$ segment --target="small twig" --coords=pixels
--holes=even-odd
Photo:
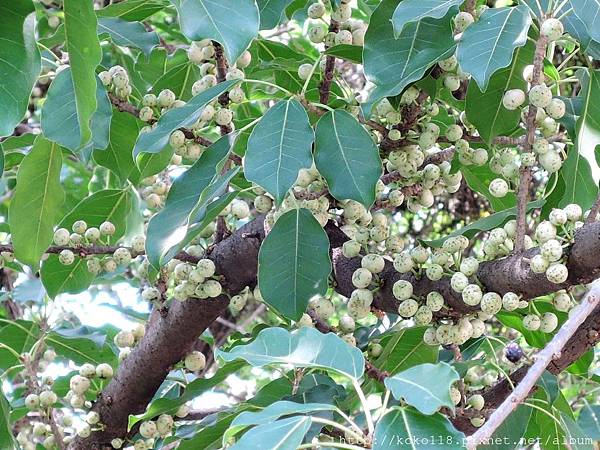
[[[328,104],[329,100],[331,85],[333,81],[335,66],[336,57],[329,54],[326,58],[325,70],[324,72],[323,79],[319,88],[320,98],[320,103],[326,105]],[[332,20],[329,27],[329,32],[333,32],[337,33],[339,30],[339,25],[336,21]]]
[[[570,314],[568,319],[549,343],[535,356],[535,362],[529,369],[526,375],[513,391],[495,411],[484,425],[467,440],[467,450],[475,450],[479,444],[486,443],[496,430],[528,395],[549,364],[554,360],[560,358],[562,350],[567,342],[575,333],[580,326],[595,308],[600,300],[600,282],[596,281],[582,300],[579,306]]]
[[[521,174],[517,194],[517,222],[514,251],[516,253],[522,252],[524,248],[525,235],[527,231],[527,224],[526,220],[529,191],[532,178],[531,167],[525,167],[521,170]],[[536,43],[533,65],[532,88],[540,84],[544,58],[548,42],[545,37],[540,36]],[[526,134],[523,146],[523,152],[527,153],[531,151],[535,138],[537,108],[530,103],[527,119],[526,117]]]
[[[368,361],[365,361],[365,372],[367,376],[378,381],[383,383],[386,378],[390,376],[389,372],[381,370]]]

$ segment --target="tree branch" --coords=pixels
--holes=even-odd
[[[109,444],[113,438],[125,436],[127,432],[128,415],[142,413],[174,365],[178,363],[193,346],[205,329],[224,311],[228,304],[228,297],[222,294],[219,298],[203,300],[189,299],[184,302],[172,302],[166,313],[153,312],[149,321],[145,336],[118,368],[115,376],[101,394],[92,409],[98,412],[105,427],[104,431],[95,432],[87,439],[78,438],[69,446],[69,450],[81,450],[100,449]],[[255,284],[259,244],[264,235],[263,220],[255,220],[242,227],[234,234],[217,245],[208,257],[214,261],[218,274],[224,276],[223,286],[227,292],[238,292],[246,286]],[[246,233],[252,233],[261,237],[256,239],[246,239],[241,236]]]
[[[529,191],[532,178],[532,172],[530,167],[525,167],[521,170],[521,174],[517,194],[517,224],[514,253],[519,253],[523,251],[524,245],[524,238],[527,231],[527,225],[526,220]],[[548,42],[545,37],[540,36],[536,43],[533,65],[533,71],[531,87],[533,87],[540,84],[543,67],[543,62]],[[530,152],[534,143],[535,139],[537,107],[530,103],[528,114],[526,120],[526,134],[523,149],[524,152]]]
[[[119,368],[115,377],[101,395],[93,409],[99,412],[107,431],[95,433],[88,439],[78,439],[71,445],[70,450],[97,449],[115,437],[125,435],[128,415],[142,412],[174,364],[178,362],[196,342],[198,337],[225,309],[228,303],[226,295],[214,300],[191,300],[171,303],[166,315],[153,313],[145,336]],[[523,254],[482,263],[477,275],[485,290],[503,293],[511,291],[529,299],[577,284],[586,283],[600,275],[600,261],[595,257],[600,251],[600,221],[583,227],[576,232],[574,244],[565,250],[568,257],[569,279],[561,285],[551,284],[544,275],[532,273],[526,260],[537,253],[539,249],[531,249]],[[263,220],[261,216],[216,245],[210,256],[217,266],[217,273],[225,277],[224,286],[227,292],[236,293],[246,286],[253,286],[256,281],[258,251],[265,234]],[[396,312],[398,303],[391,291],[394,282],[399,279],[408,279],[413,283],[415,296],[423,297],[432,291],[440,292],[446,300],[446,308],[442,313],[447,317],[459,317],[474,310],[463,302],[460,296],[451,289],[447,278],[434,282],[424,277],[397,273],[389,261],[381,275],[381,286],[372,306],[383,311]],[[336,290],[347,297],[353,291],[352,274],[360,265],[360,258],[346,259],[341,252],[341,247],[348,238],[332,221],[325,226],[332,249]],[[600,334],[595,330],[599,327],[600,310],[598,309],[569,341],[562,356],[549,367],[550,371],[560,372],[600,339]],[[505,398],[510,391],[500,383],[487,396]],[[469,424],[459,424],[464,429],[469,429]],[[495,403],[490,399],[489,408]]]
[[[525,376],[513,391],[491,415],[485,424],[467,440],[467,450],[475,450],[479,444],[487,442],[495,431],[528,395],[548,366],[554,360],[559,359],[566,344],[596,307],[600,299],[600,283],[596,281],[582,300],[580,305],[576,308],[551,341],[541,351],[536,354],[535,363],[530,367]]]

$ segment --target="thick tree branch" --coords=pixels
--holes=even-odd
[[[224,311],[228,304],[228,297],[223,295],[217,298],[204,300],[190,299],[184,302],[173,302],[166,312],[154,311],[150,318],[145,336],[118,368],[115,376],[104,390],[93,407],[100,415],[106,431],[96,432],[86,439],[77,438],[70,446],[70,450],[84,450],[110,448],[110,442],[113,438],[125,436],[127,432],[128,415],[142,413],[171,369],[194,345],[203,331]],[[241,228],[234,234],[217,245],[208,257],[214,261],[218,274],[224,276],[223,286],[227,292],[238,292],[246,286],[255,284],[257,269],[257,259],[260,242],[264,235],[263,220],[255,220]],[[246,239],[242,235],[252,233],[260,238]]]
[[[145,337],[118,369],[117,373],[94,407],[100,413],[108,431],[95,433],[87,440],[77,439],[70,449],[98,449],[113,438],[125,434],[128,415],[142,412],[174,364],[178,362],[196,342],[198,337],[227,307],[227,298],[223,296],[214,300],[190,300],[180,303],[174,302],[164,316],[157,312],[153,313]],[[551,284],[543,274],[533,274],[526,260],[539,251],[533,248],[521,255],[515,255],[499,260],[482,263],[477,275],[486,290],[502,293],[512,291],[529,299],[577,284],[590,282],[600,274],[600,261],[595,257],[600,251],[600,222],[586,225],[577,231],[574,244],[566,250],[568,257],[569,279],[561,285]],[[238,230],[215,247],[209,257],[215,261],[217,273],[225,277],[224,288],[232,294],[256,283],[258,249],[265,234],[261,217]],[[462,302],[460,296],[451,289],[447,278],[434,282],[422,277],[396,273],[390,261],[381,275],[382,284],[373,304],[374,308],[395,313],[398,303],[391,292],[394,281],[407,278],[413,283],[415,294],[422,297],[435,290],[446,298],[447,309],[442,312],[447,316],[456,317],[474,310]],[[352,274],[360,265],[360,258],[346,259],[341,253],[341,247],[348,237],[330,221],[325,228],[332,248],[336,291],[349,296],[354,288],[351,281]],[[564,369],[600,339],[598,332],[600,312],[598,308],[568,343],[560,359],[553,362],[549,369],[556,373]],[[500,384],[490,390],[490,397],[498,396],[504,399],[509,392]],[[469,423],[457,426],[469,429]],[[489,409],[495,403],[490,400]],[[515,381],[519,382],[517,370]]]

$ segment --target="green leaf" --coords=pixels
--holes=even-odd
[[[296,416],[261,425],[251,429],[242,436],[234,445],[230,447],[230,450],[258,450],[267,448],[281,450],[295,450],[302,442],[312,423],[311,418],[306,416]]]
[[[82,258],[76,258],[73,264],[66,266],[60,263],[57,255],[49,255],[47,259],[42,263],[40,274],[45,290],[50,298],[55,298],[58,294],[63,293],[77,294],[87,290],[93,281],[95,277],[88,269],[86,261]]]
[[[576,203],[585,209],[589,209],[594,203],[598,195],[598,186],[594,179],[594,175],[590,162],[596,171],[599,168],[595,159],[589,160],[584,157],[582,153],[578,152],[576,147],[570,145],[567,156],[560,170],[560,174],[565,184],[562,197],[559,202],[559,207],[563,207],[572,203]]]
[[[309,121],[309,117],[302,105],[296,100],[281,101],[268,110],[253,130],[249,138],[245,158],[245,174],[247,179],[254,182],[273,195],[277,203],[281,203],[283,199],[296,180],[300,169],[305,168],[310,168],[312,164],[312,145],[314,141],[314,133]]]
[[[65,197],[60,181],[62,158],[60,147],[40,136],[36,140],[30,152],[24,159],[20,165],[17,177],[17,187],[9,211],[9,223],[14,247],[15,257],[20,261],[35,269],[39,266],[40,258],[52,241],[53,233],[53,228],[57,221],[59,212]]]
[[[165,0],[128,0],[111,4],[97,11],[97,17],[118,17],[124,20],[131,21],[141,21],[161,10],[165,8],[169,3]]]
[[[412,22],[417,22],[426,18],[432,18],[439,19],[447,15],[450,8],[461,6],[463,0],[406,0],[399,3],[392,16],[392,22],[395,36],[398,37],[401,33],[406,25]]]
[[[241,430],[250,426],[268,424],[284,416],[295,414],[303,414],[318,411],[334,411],[338,408],[332,404],[318,403],[299,403],[291,401],[284,400],[275,402],[263,409],[256,411],[245,411],[241,413],[235,418],[224,436],[224,442],[226,442],[229,436],[233,436]]]
[[[446,417],[440,414],[425,416],[410,407],[394,407],[377,422],[373,441],[373,450],[437,450],[441,447],[456,449],[464,448],[465,435],[456,430]]]
[[[223,382],[230,375],[240,370],[246,364],[241,362],[232,362],[218,369],[214,376],[210,378],[198,378],[188,384],[182,394],[176,398],[168,398],[164,397],[156,399],[149,404],[146,410],[143,414],[133,415],[129,415],[128,428],[129,430],[138,422],[152,419],[164,413],[174,414],[181,405],[196,398],[203,393],[208,391]]]
[[[413,328],[406,328],[400,331],[388,334],[381,338],[380,344],[384,347],[383,353],[372,363],[381,370],[391,373],[398,373],[398,372],[420,364],[431,363],[437,362],[438,358],[438,347],[426,345],[422,338],[427,327],[417,327]]]
[[[71,66],[78,120],[80,132],[80,146],[85,145],[92,138],[91,123],[92,117],[97,108],[96,92],[97,86],[95,70],[101,60],[102,54],[97,33],[97,21],[92,2],[76,0],[64,0],[63,8],[64,14],[65,40]]]
[[[200,70],[198,66],[187,61],[169,69],[169,70],[157,79],[155,81],[152,87],[152,91],[159,92],[165,89],[170,89],[175,93],[177,98],[186,101],[192,98],[192,86],[200,77]]]
[[[146,249],[148,261],[157,269],[168,261],[178,250],[181,242],[185,237],[192,220],[191,214],[197,206],[205,189],[218,176],[220,163],[226,158],[229,153],[232,143],[230,136],[224,136],[203,152],[200,158],[186,171],[174,180],[167,197],[165,207],[150,219],[147,231]]]
[[[524,5],[514,7],[491,8],[484,11],[480,19],[467,28],[460,39],[457,50],[457,56],[460,67],[465,73],[470,73],[482,91],[486,91],[490,77],[498,70],[508,66],[511,62],[515,48],[520,47],[526,44],[528,31],[531,24],[531,19],[528,7]]]
[[[583,22],[587,31],[592,39],[597,42],[600,42],[600,0],[569,0],[570,6],[573,10],[574,14]]]
[[[363,56],[362,57],[363,50],[362,46],[343,44],[340,44],[327,48],[324,53],[326,55],[331,55],[336,57],[342,59],[359,64],[362,64]]]
[[[352,115],[342,109],[329,112],[322,117],[316,125],[315,156],[316,168],[327,181],[331,194],[338,200],[352,199],[358,201],[368,209],[375,200],[376,185],[382,173],[382,165],[379,154],[378,148],[369,134]]]
[[[369,106],[384,97],[398,95],[413,82],[419,80],[430,67],[438,61],[449,57],[453,54],[456,47],[452,32],[452,17],[457,13],[457,8],[451,8],[450,12],[442,19],[433,19],[429,18],[408,24],[404,28],[398,39],[394,38],[391,18],[400,0],[383,0],[372,15],[365,38],[363,57],[365,76],[378,87],[369,96]]]
[[[513,207],[478,220],[460,229],[455,231],[444,237],[439,239],[427,241],[420,241],[425,245],[436,248],[441,247],[444,241],[451,237],[462,235],[470,239],[478,233],[484,231],[488,231],[503,225],[510,220],[516,218],[516,207]],[[541,208],[544,204],[544,199],[540,199],[533,202],[528,203],[527,210],[530,211],[533,209]]]
[[[143,152],[150,153],[158,153],[169,145],[169,138],[172,132],[177,129],[190,126],[198,120],[204,107],[240,81],[241,80],[230,80],[222,82],[194,97],[182,107],[171,109],[161,116],[155,128],[151,131],[143,133],[139,135],[134,148],[134,157]]]
[[[19,320],[8,322],[3,319],[0,323],[0,342],[18,354],[29,352],[36,341],[38,340],[40,331],[38,325],[31,321]],[[5,370],[15,365],[22,363],[13,353],[5,348],[0,348],[0,368]]]
[[[41,124],[45,137],[75,152],[82,150],[82,131],[80,126],[78,105],[72,75],[72,70],[68,68],[59,73],[50,86],[41,113]],[[96,76],[96,92],[95,90],[97,108],[93,115],[90,123],[92,134],[91,147],[104,150],[109,144],[110,128],[112,113],[112,107],[105,88]]]
[[[138,22],[129,22],[123,19],[112,17],[107,17],[98,19],[98,34],[100,35],[104,33],[108,34],[112,40],[117,45],[141,49],[145,54],[149,54],[155,46],[159,45],[159,40],[158,35],[154,32],[147,32],[144,26]]]
[[[139,180],[142,180],[153,175],[157,174],[166,168],[169,164],[174,153],[173,149],[169,147],[163,151],[156,153],[143,153],[137,157],[136,164],[140,172]]]
[[[488,86],[485,92],[479,89],[476,83],[469,83],[466,98],[466,111],[467,118],[477,129],[480,135],[486,143],[490,144],[495,137],[509,134],[518,127],[520,120],[520,110],[509,110],[504,107],[502,102],[505,91],[512,89],[519,89],[526,91],[527,85],[523,77],[523,70],[533,59],[534,47],[531,43],[516,49],[513,62],[509,67],[499,70],[491,76]]]
[[[259,252],[258,280],[261,294],[266,302],[287,318],[299,320],[306,309],[309,299],[316,295],[323,295],[327,292],[328,278],[331,271],[331,262],[329,254],[329,241],[326,233],[308,209],[291,209],[281,216],[263,242]]]
[[[544,371],[542,377],[538,380],[537,385],[543,389],[547,397],[549,404],[552,405],[557,398],[559,394],[560,390],[557,377],[548,371]]]
[[[8,450],[15,450],[19,448],[17,442],[12,433],[12,429],[10,417],[11,412],[11,408],[9,403],[3,393],[0,389],[0,448]]]
[[[456,370],[446,363],[441,362],[437,364],[422,364],[408,369],[385,379],[384,384],[392,393],[397,400],[403,399],[409,404],[417,409],[423,414],[430,415],[438,411],[441,407],[445,406],[452,410],[454,409],[454,404],[450,396],[450,388],[460,377]]]
[[[254,0],[238,0],[234,3],[215,0],[170,0],[177,9],[183,34],[191,40],[199,41],[206,38],[215,40],[223,45],[227,59],[232,64],[239,58],[259,32],[259,13],[258,8]]]
[[[274,28],[280,23],[285,16],[285,9],[293,0],[257,0],[257,4],[259,9],[260,21],[260,30],[266,30]]]
[[[132,183],[137,184],[140,179],[140,173],[133,159],[132,153],[140,128],[138,120],[132,115],[125,112],[121,112],[114,110],[110,128],[110,137],[108,146],[103,150],[95,150],[93,153],[94,160],[100,165],[109,169],[124,183],[129,179]]]
[[[103,222],[108,221],[113,223],[116,229],[114,235],[110,237],[109,243],[116,243],[125,233],[126,222],[127,216],[131,208],[131,194],[128,189],[118,190],[107,189],[96,192],[83,200],[61,220],[59,226],[70,230],[75,221],[79,220],[83,220],[87,223],[88,227],[99,227]]]
[[[584,406],[581,411],[577,420],[577,425],[582,429],[585,434],[596,441],[600,441],[600,405],[591,405],[585,400]]]
[[[17,0],[9,2],[4,2],[0,7],[0,57],[0,72],[2,76],[0,80],[0,136],[6,136],[12,134],[13,130],[23,118],[28,108],[30,94],[40,72],[41,68],[40,54],[35,39],[35,9],[31,0]]]
[[[499,177],[492,172],[488,165],[480,166],[470,165],[472,166],[461,166],[460,169],[466,181],[470,188],[487,198],[494,211],[501,211],[515,206],[517,202],[515,194],[511,192],[503,197],[499,198],[492,196],[489,190],[490,182]]]
[[[518,447],[517,443],[522,439],[525,433],[531,417],[533,409],[527,405],[519,405],[497,429],[487,441],[487,444],[478,446],[478,448],[488,450],[513,450]]]
[[[243,359],[256,368],[276,364],[288,364],[293,366],[327,370],[343,374],[357,381],[364,373],[364,358],[360,349],[349,345],[335,334],[331,333],[324,334],[311,327],[304,327],[291,333],[283,328],[272,327],[262,330],[258,335],[255,340],[248,344],[235,346],[228,351],[216,350],[216,356],[226,361]]]
[[[591,439],[584,432],[575,421],[574,419],[567,414],[560,412],[560,418],[565,434],[565,438],[564,442],[569,443],[570,450],[594,450],[596,447]]]
[[[96,333],[92,334],[88,334],[89,329],[84,327],[77,329],[71,329],[59,330],[49,333],[45,340],[48,346],[53,348],[57,354],[72,361],[76,364],[90,363],[96,365],[102,363],[108,363],[114,366],[117,361],[117,356],[112,349],[106,342],[106,336]]]
[[[589,208],[597,196],[597,187],[600,180],[600,167],[597,156],[596,148],[600,143],[600,103],[596,101],[600,93],[600,70],[589,71],[589,81],[584,85],[584,90],[580,95],[582,102],[580,114],[576,126],[576,135],[574,139],[574,147],[567,155],[573,159],[569,162],[565,161],[565,165],[572,168],[573,172],[561,171],[562,176],[567,186],[565,195],[573,197],[577,193],[577,200],[581,199],[586,204],[581,204],[582,208]],[[583,183],[586,191],[579,192],[573,188],[577,183]],[[576,187],[581,190],[581,185]],[[589,203],[589,198],[594,197]],[[590,180],[594,180],[594,186]]]

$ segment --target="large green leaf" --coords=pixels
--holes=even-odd
[[[260,29],[271,29],[277,26],[281,22],[283,17],[285,17],[285,8],[294,0],[257,0],[257,4],[259,9],[260,21]]]
[[[382,173],[382,165],[377,147],[370,135],[358,121],[345,110],[328,111],[318,122],[316,128],[315,153],[315,161],[317,169],[326,180],[331,193],[337,200],[354,199],[369,208],[375,200],[376,185]]]
[[[137,423],[144,420],[150,420],[164,413],[168,413],[173,414],[183,404],[196,398],[203,393],[222,383],[230,375],[240,370],[246,364],[242,362],[233,362],[221,367],[211,378],[198,378],[187,385],[183,393],[176,398],[157,398],[149,404],[146,410],[143,414],[133,415],[129,415],[128,428],[130,429]]]
[[[76,98],[77,94],[73,83],[72,70],[68,68],[59,73],[51,84],[42,108],[41,119],[42,130],[47,138],[75,152],[81,150],[82,134],[79,118],[79,111]],[[110,129],[112,114],[112,107],[105,88],[96,76],[96,92],[95,90],[97,109],[93,114],[90,124],[92,135],[91,145],[97,149],[105,149],[109,143]]]
[[[117,361],[117,356],[111,347],[106,341],[106,335],[91,330],[87,327],[81,327],[72,329],[59,329],[48,334],[45,339],[48,346],[53,348],[57,354],[72,361],[76,364],[90,363],[96,365],[102,363],[108,363],[114,366]]]
[[[0,4],[0,53],[0,136],[10,135],[15,127],[23,118],[27,110],[30,94],[40,72],[41,66],[40,54],[35,39],[35,16],[33,2],[29,0],[16,0]]]
[[[241,80],[231,80],[222,82],[194,97],[182,107],[171,109],[161,116],[155,128],[151,131],[140,134],[136,142],[134,149],[134,157],[141,153],[158,153],[169,145],[169,138],[172,132],[177,129],[190,126],[198,120],[204,107],[216,98],[239,82]]]
[[[570,0],[570,7],[573,8],[573,12],[584,24],[587,31],[592,39],[597,42],[600,42],[600,0]]]
[[[397,39],[393,35],[392,15],[400,0],[383,0],[371,17],[365,40],[363,56],[365,74],[368,79],[376,85],[376,89],[371,93],[367,109],[375,102],[384,97],[398,95],[411,83],[418,80],[424,75],[425,71],[438,61],[453,55],[456,46],[452,34],[452,17],[457,13],[457,8],[451,8],[450,12],[442,19],[435,19],[429,18],[407,24]]]
[[[112,189],[107,189],[96,192],[83,200],[61,220],[59,226],[70,229],[76,220],[83,220],[87,223],[89,227],[98,227],[105,221],[109,221],[113,223],[116,229],[114,235],[110,237],[110,243],[114,243],[125,234],[125,229],[127,216],[131,208],[131,192],[127,189],[120,190]]]
[[[600,441],[600,405],[595,404],[591,405],[586,401],[578,417],[577,423],[581,429],[585,432],[586,435],[597,441]]]
[[[247,179],[254,182],[273,195],[277,202],[281,203],[285,195],[297,179],[299,170],[303,168],[310,168],[312,161],[312,146],[314,139],[314,133],[309,121],[309,117],[302,105],[296,100],[281,101],[268,110],[253,130],[248,142],[245,158],[245,174]]]
[[[289,210],[279,218],[261,246],[259,254],[258,280],[262,296],[269,305],[287,318],[298,320],[305,311],[309,300],[316,295],[323,295],[327,292],[328,278],[331,271],[331,263],[329,253],[329,241],[327,235],[309,210],[302,208]]]
[[[75,101],[77,109],[77,116],[80,132],[80,146],[84,145],[92,138],[91,125],[91,119],[97,108],[96,92],[97,86],[95,70],[101,60],[102,55],[97,33],[97,19],[95,14],[93,2],[74,0],[64,0],[63,6],[64,16],[65,40],[72,72],[72,78],[75,94]]]
[[[373,441],[373,450],[437,450],[441,447],[445,448],[458,449],[464,448],[465,435],[456,430],[446,417],[440,414],[425,416],[410,407],[394,407],[379,420],[376,426]]]
[[[416,327],[414,328],[406,328],[400,331],[388,334],[382,337],[380,342],[384,349],[382,353],[373,363],[378,368],[393,374],[420,364],[431,363],[437,362],[438,356],[438,347],[427,345],[423,340],[423,335],[425,331],[426,327]]]
[[[395,398],[399,400],[403,399],[409,404],[417,409],[424,414],[430,415],[436,413],[443,405],[454,410],[454,404],[450,396],[450,388],[454,382],[460,378],[455,369],[446,363],[441,362],[437,364],[422,364],[408,369],[392,376],[386,378],[384,382],[386,387],[390,390]]]
[[[157,93],[164,89],[169,89],[173,91],[178,99],[186,101],[192,98],[192,86],[201,77],[199,67],[195,64],[186,61],[169,69],[154,82],[152,86],[152,91]],[[168,59],[165,65],[168,67]]]
[[[200,200],[205,189],[215,178],[219,173],[219,165],[227,156],[230,150],[232,142],[229,136],[224,136],[206,150],[196,162],[173,182],[166,200],[165,207],[154,216],[149,222],[147,232],[146,251],[149,262],[157,269],[168,260],[167,255],[173,256],[173,248],[178,249],[180,242],[184,239],[192,220],[191,215]]]
[[[311,418],[306,416],[296,416],[264,424],[251,429],[242,436],[233,446],[229,447],[232,450],[259,450],[263,449],[286,450],[295,450],[302,442],[312,423]]]
[[[108,146],[103,150],[94,150],[93,157],[98,164],[111,170],[114,174],[118,176],[121,182],[125,183],[128,179],[135,184],[139,181],[140,173],[133,159],[132,153],[140,128],[138,120],[132,115],[125,112],[114,111],[110,128],[110,137]]]
[[[0,323],[0,342],[18,354],[29,352],[39,337],[40,330],[38,325],[33,322],[24,320],[18,320],[9,322],[3,319]],[[12,366],[17,365],[22,363],[12,352],[5,348],[0,348],[0,368],[5,370]]]
[[[60,263],[58,255],[48,255],[48,257],[42,264],[40,275],[45,289],[49,297],[54,298],[59,294],[64,293],[76,294],[87,290],[93,281],[95,277],[88,269],[86,261],[81,258],[76,258],[73,264],[67,266]]]
[[[594,175],[590,162],[595,171],[600,169],[595,159],[591,160],[587,160],[582,153],[578,152],[576,147],[570,145],[567,156],[560,170],[560,174],[565,184],[562,197],[558,206],[563,207],[572,203],[576,203],[581,206],[584,210],[590,208],[596,200],[598,196],[598,185],[594,179]]]
[[[59,212],[65,197],[60,181],[62,158],[60,147],[39,135],[30,152],[24,159],[20,165],[17,177],[17,187],[9,211],[9,222],[16,258],[33,268],[37,268],[43,253],[52,242],[53,228],[57,221]]]
[[[259,30],[259,12],[255,0],[238,0],[234,3],[215,0],[170,0],[177,8],[182,31],[190,40],[212,39],[222,44],[225,50],[225,55],[230,63],[234,63],[250,44],[257,35]]]
[[[239,414],[232,422],[224,437],[224,441],[227,441],[228,436],[232,436],[236,434],[241,430],[254,425],[261,425],[266,423],[270,423],[284,416],[295,414],[303,414],[320,411],[334,411],[338,408],[332,404],[322,403],[299,403],[291,401],[283,400],[275,402],[263,409],[256,411],[245,411]]]
[[[8,450],[14,450],[19,448],[15,438],[12,433],[12,429],[11,422],[10,418],[11,408],[9,403],[3,393],[0,389],[0,448]]]
[[[228,351],[217,350],[216,356],[226,361],[232,361],[238,359],[243,359],[253,366],[260,367],[277,364],[287,364],[297,367],[302,367],[329,370],[345,375],[356,380],[362,376],[364,371],[364,358],[360,349],[349,345],[335,334],[331,333],[324,334],[311,327],[304,327],[291,333],[283,328],[272,327],[262,330],[258,335],[255,340],[248,344],[235,346]]]
[[[518,127],[520,120],[520,110],[509,110],[504,107],[502,102],[504,94],[507,90],[516,89],[527,90],[527,85],[523,77],[523,71],[533,60],[534,47],[531,43],[516,49],[513,62],[509,67],[499,70],[490,78],[488,86],[484,93],[475,83],[469,83],[466,99],[466,111],[467,118],[477,129],[481,136],[489,145],[496,136],[509,134]]]
[[[576,135],[574,139],[574,148],[569,151],[569,155],[572,159],[570,163],[566,160],[565,165],[569,165],[574,171],[560,171],[567,186],[566,191],[568,195],[579,197],[580,193],[576,191],[583,188],[578,184],[582,182],[588,192],[580,199],[586,202],[582,207],[586,208],[591,206],[590,200],[597,188],[600,178],[600,168],[596,151],[596,147],[600,144],[600,103],[596,100],[600,94],[600,70],[589,71],[589,81],[584,84],[584,90],[580,95],[582,101],[580,114],[576,126]],[[591,169],[591,180],[590,177],[590,167]],[[593,203],[594,197],[591,201]]]
[[[98,34],[108,34],[116,45],[137,48],[149,55],[153,48],[159,44],[159,40],[158,35],[154,32],[148,32],[142,24],[138,22],[129,22],[123,19],[116,17],[107,17],[98,19]]]
[[[527,405],[519,405],[509,416],[496,430],[490,438],[487,444],[478,446],[478,448],[488,450],[513,450],[519,446],[515,445],[522,439],[525,433],[531,417],[533,409]]]
[[[168,4],[168,0],[128,0],[111,4],[97,11],[97,17],[118,17],[128,21],[140,21],[165,8]]]
[[[465,73],[470,73],[483,92],[487,89],[489,78],[498,70],[508,66],[511,62],[515,48],[520,47],[526,44],[528,31],[531,24],[531,19],[528,7],[524,5],[514,7],[491,8],[484,11],[480,19],[467,28],[458,43],[457,56],[460,67]]]
[[[445,16],[448,12],[450,8],[460,6],[464,0],[404,0],[398,5],[393,14],[392,20],[395,36],[398,37],[408,23],[417,22],[425,18],[432,18],[439,19]]]

